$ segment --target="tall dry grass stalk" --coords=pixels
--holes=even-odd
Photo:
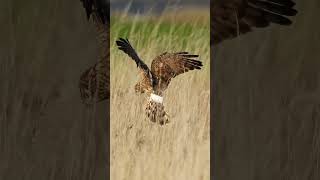
[[[158,20],[139,17],[118,16],[112,17],[111,36],[111,99],[110,103],[111,111],[111,179],[116,180],[128,179],[133,180],[176,180],[180,179],[193,180],[209,179],[210,175],[209,118],[210,81],[209,31],[209,17],[206,17],[207,23],[199,24],[199,20],[190,18],[185,21],[174,23],[161,16]],[[134,62],[127,56],[116,48],[115,40],[120,37],[128,37],[141,58],[149,65],[154,57],[164,52],[187,51],[198,54],[205,65],[202,70],[185,73],[173,79],[164,96],[165,107],[170,116],[171,123],[164,126],[152,123],[146,118],[143,105],[147,97],[143,95],[136,95],[133,86],[138,80],[138,71]]]

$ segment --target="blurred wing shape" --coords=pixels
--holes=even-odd
[[[268,26],[272,23],[283,25],[289,25],[293,22],[286,16],[292,16],[296,15],[297,11],[292,7],[296,4],[290,0],[213,0],[211,6],[211,31],[212,41],[211,41],[214,45],[219,43],[226,39],[230,39],[242,34],[252,31],[252,28],[263,28]]]
[[[116,41],[116,43],[119,49],[121,50],[134,60],[137,66],[142,74],[143,78],[148,78],[151,82],[152,80],[152,75],[148,67],[139,57],[134,49],[131,45],[128,39],[118,38],[120,39]]]
[[[104,24],[110,20],[108,20],[109,14],[109,10],[110,4],[109,0],[79,0],[82,2],[84,9],[85,7],[86,15],[89,20],[92,13],[96,13],[99,18],[100,18],[103,23]]]
[[[98,62],[93,66],[88,69],[81,75],[79,83],[81,98],[84,104],[86,104],[90,105],[94,103],[109,99],[110,95],[110,89],[109,91],[110,86],[109,79],[109,62],[104,60],[102,60]]]
[[[152,62],[151,68],[151,72],[159,79],[168,83],[170,82],[171,78],[173,78],[180,74],[190,71],[190,70],[199,69],[203,66],[201,61],[199,61],[192,58],[195,58],[199,56],[190,54],[187,52],[179,52],[177,53],[164,53],[156,57]]]
[[[109,72],[110,67],[109,62],[109,17],[109,0],[81,0],[86,11],[88,19],[89,19],[91,15],[94,26],[96,27],[97,39],[99,43],[100,51],[99,58],[97,62],[93,66],[89,68],[82,74],[80,78],[79,85],[82,101],[86,104],[90,104],[104,100],[109,98],[110,94],[109,87],[110,87]]]

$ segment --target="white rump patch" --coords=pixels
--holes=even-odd
[[[160,103],[162,104],[163,102],[163,97],[159,96],[155,94],[151,93],[150,100],[155,102]]]

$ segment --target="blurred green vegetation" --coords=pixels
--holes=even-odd
[[[195,18],[191,19],[187,18],[182,20],[180,19],[173,19],[170,17],[161,16],[159,17],[145,16],[141,16],[113,15],[111,18],[111,32],[110,36],[111,42],[111,47],[114,47],[114,42],[117,38],[121,37],[126,38],[133,39],[138,42],[137,49],[142,48],[148,46],[148,44],[158,44],[157,47],[161,47],[162,50],[167,50],[181,48],[178,50],[189,48],[191,52],[199,48],[199,44],[204,47],[203,52],[209,53],[210,29],[209,24],[209,16],[204,19],[199,20]],[[195,43],[197,42],[200,44]]]

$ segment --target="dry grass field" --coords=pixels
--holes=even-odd
[[[111,154],[111,180],[124,180],[128,179],[137,180],[176,180],[180,179],[193,180],[210,179],[210,135],[209,131],[210,125],[210,78],[209,12],[198,14],[188,10],[179,12],[179,14],[169,13],[160,17],[142,16],[132,16],[125,14],[117,14],[111,18],[110,59],[111,57],[111,98],[110,102],[111,112]],[[169,114],[171,122],[167,125],[163,126],[150,122],[145,115],[144,106],[147,96],[134,93],[134,84],[139,80],[138,71],[134,61],[117,48],[115,42],[118,37],[127,37],[142,59],[149,65],[154,57],[166,51],[170,52],[179,51],[188,51],[192,53],[199,54],[204,66],[201,71],[194,71],[183,74],[173,79],[164,96],[164,102],[166,110]]]

